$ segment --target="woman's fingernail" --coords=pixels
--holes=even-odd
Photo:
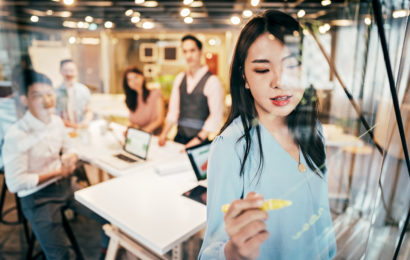
[[[261,206],[259,207],[263,206],[264,202],[262,199],[261,200],[257,200],[256,204],[258,205],[256,206]]]

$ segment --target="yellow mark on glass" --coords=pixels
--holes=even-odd
[[[269,199],[265,200],[263,205],[262,205],[261,209],[266,211],[273,210],[277,210],[292,205],[292,201],[287,200],[273,199]],[[230,204],[226,204],[222,206],[222,212],[226,213],[228,211]]]

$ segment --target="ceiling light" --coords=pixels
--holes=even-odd
[[[138,16],[134,16],[131,18],[131,22],[134,23],[138,23],[140,21],[140,17]]]
[[[183,3],[185,5],[189,5],[193,3],[195,1],[191,0],[184,0]]]
[[[158,6],[158,2],[156,1],[145,1],[144,4],[145,7],[156,7]]]
[[[80,21],[77,23],[77,27],[79,28],[83,28],[84,26],[84,22]]]
[[[236,25],[240,23],[241,21],[240,17],[236,15],[235,15],[231,17],[230,20],[232,24]]]
[[[409,15],[409,10],[401,9],[402,10],[397,10],[393,11],[392,15],[394,19],[395,18],[400,18],[405,17]]]
[[[93,17],[89,16],[86,16],[85,19],[85,21],[89,23],[93,22],[94,18],[93,20]]]
[[[190,9],[186,8],[184,8],[180,11],[180,15],[183,17],[185,17],[189,15],[190,13]]]
[[[104,24],[104,27],[108,29],[112,28],[114,24],[110,21],[106,21]]]
[[[143,28],[146,29],[150,29],[154,28],[154,23],[149,21],[145,21],[142,25]]]
[[[63,2],[64,4],[69,6],[74,4],[75,1],[73,0],[63,0]]]
[[[369,17],[365,17],[364,22],[366,25],[370,25],[371,23],[371,18]]]
[[[248,18],[252,16],[253,14],[254,13],[250,10],[244,10],[242,14],[243,17]]]
[[[97,30],[98,26],[96,23],[91,23],[88,28],[88,29],[92,31]]]
[[[344,19],[336,19],[331,21],[331,25],[336,26],[350,26],[354,23],[353,22],[352,20]]]
[[[143,4],[145,1],[146,0],[135,0],[135,4]]]
[[[192,2],[193,3],[189,6],[194,7],[202,7],[203,6],[203,2],[201,1],[196,1]]]
[[[185,17],[184,20],[185,23],[190,24],[193,22],[193,18],[191,17]]]
[[[72,36],[68,38],[70,39],[68,40],[70,44],[74,44],[76,41],[76,37]]]
[[[131,16],[133,14],[133,10],[132,9],[128,9],[127,11],[126,9],[125,15],[127,16]]]
[[[67,11],[64,11],[60,13],[61,17],[62,17],[66,18],[71,16],[71,12]]]
[[[327,6],[331,4],[332,3],[331,0],[322,0],[321,3],[322,6]]]
[[[318,29],[321,34],[322,34],[326,33],[326,29],[322,26],[318,26],[320,27]]]
[[[213,46],[216,45],[216,40],[213,38],[212,38],[208,41],[209,45]]]
[[[50,16],[53,15],[53,11],[52,10],[48,10],[47,9],[46,14]]]
[[[297,13],[297,16],[300,18],[304,17],[306,13],[305,12],[302,8],[301,11],[300,9]]]
[[[319,32],[323,34],[330,30],[331,26],[327,23],[318,27],[319,31]]]
[[[36,23],[39,21],[39,17],[34,15],[30,17],[31,22]]]
[[[71,28],[75,28],[77,27],[77,23],[73,21],[65,21],[61,24],[65,27]]]
[[[260,1],[258,0],[251,0],[251,5],[255,7],[259,5]]]
[[[81,39],[81,44],[94,45],[98,45],[100,43],[100,39],[98,38],[85,37]]]

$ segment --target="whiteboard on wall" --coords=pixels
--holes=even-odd
[[[68,48],[60,46],[30,46],[29,49],[29,54],[32,61],[33,69],[48,76],[52,81],[55,88],[60,85],[63,79],[60,73],[60,60],[71,58],[70,52]]]

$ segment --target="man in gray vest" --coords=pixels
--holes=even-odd
[[[168,112],[164,129],[159,137],[159,146],[165,145],[167,135],[173,126],[177,123],[178,129],[174,141],[184,144],[185,148],[197,145],[208,139],[209,133],[214,133],[218,131],[221,125],[223,114],[223,90],[220,82],[216,76],[211,74],[207,66],[201,64],[202,52],[202,44],[195,36],[187,35],[182,38],[182,51],[188,66],[187,71],[179,73],[174,81],[173,88],[171,93]]]

